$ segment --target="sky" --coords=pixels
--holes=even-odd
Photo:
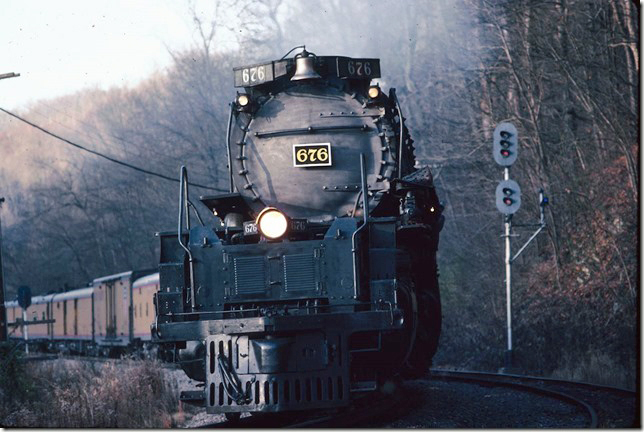
[[[0,80],[0,107],[11,109],[24,108],[39,99],[49,99],[93,87],[105,89],[115,86],[133,86],[154,72],[170,64],[171,57],[168,50],[180,51],[189,47],[194,42],[189,3],[185,1],[163,0],[139,0],[135,1],[107,0],[3,0],[0,4],[0,74],[12,72],[19,73],[20,77]],[[196,10],[208,8],[211,3],[197,0]]]

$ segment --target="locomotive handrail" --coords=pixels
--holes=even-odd
[[[180,169],[180,196],[179,211],[178,230],[177,235],[179,244],[185,251],[188,255],[189,259],[189,269],[190,289],[191,297],[190,301],[191,305],[191,310],[195,312],[195,294],[194,271],[194,263],[192,254],[188,246],[184,244],[182,238],[184,214],[185,212],[186,228],[190,232],[190,221],[188,191],[188,180],[187,169],[183,164]]]
[[[282,135],[301,134],[307,134],[319,132],[349,130],[357,130],[366,131],[371,130],[369,126],[365,124],[361,125],[348,125],[326,126],[311,126],[304,128],[299,128],[287,129],[263,132],[255,132],[253,136],[260,138]]]

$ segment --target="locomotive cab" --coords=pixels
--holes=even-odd
[[[413,145],[393,88],[387,97],[371,80],[380,77],[380,60],[315,55],[304,50],[294,57],[234,69],[235,86],[242,89],[231,106],[226,140],[230,185],[228,194],[201,197],[201,202],[224,222],[221,227],[190,226],[187,174],[182,170],[182,202],[177,232],[161,234],[160,287],[155,299],[157,318],[152,331],[157,341],[173,348],[186,374],[203,383],[203,389],[185,393],[183,399],[205,406],[210,413],[271,412],[347,406],[354,394],[376,389],[385,380],[397,374],[425,374],[438,343],[440,328],[440,304],[435,256],[442,222],[441,209],[428,168],[414,169]]]

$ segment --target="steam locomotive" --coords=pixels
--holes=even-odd
[[[344,407],[358,394],[375,390],[394,375],[415,376],[426,372],[438,345],[441,321],[436,255],[443,216],[429,167],[416,169],[413,145],[394,88],[386,94],[373,80],[380,77],[379,59],[318,56],[304,49],[293,57],[234,69],[234,84],[239,90],[231,106],[226,139],[230,193],[200,197],[200,201],[222,221],[220,226],[191,225],[190,212],[197,208],[189,198],[187,169],[182,166],[178,231],[160,233],[160,290],[155,294],[156,318],[152,331],[154,340],[175,353],[178,362],[189,377],[202,383],[195,390],[182,393],[182,400],[206,407],[208,413],[226,413],[230,418],[243,412],[273,412]]]

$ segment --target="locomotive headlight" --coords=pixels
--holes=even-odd
[[[237,102],[240,107],[245,107],[249,104],[250,100],[249,96],[246,94],[239,94],[237,97]]]
[[[368,96],[372,99],[373,99],[377,98],[380,94],[380,88],[377,86],[371,86],[368,90]]]
[[[268,207],[261,211],[257,218],[256,224],[261,234],[270,239],[276,239],[285,234],[288,226],[288,222],[286,216],[281,212],[275,208],[271,207]]]

